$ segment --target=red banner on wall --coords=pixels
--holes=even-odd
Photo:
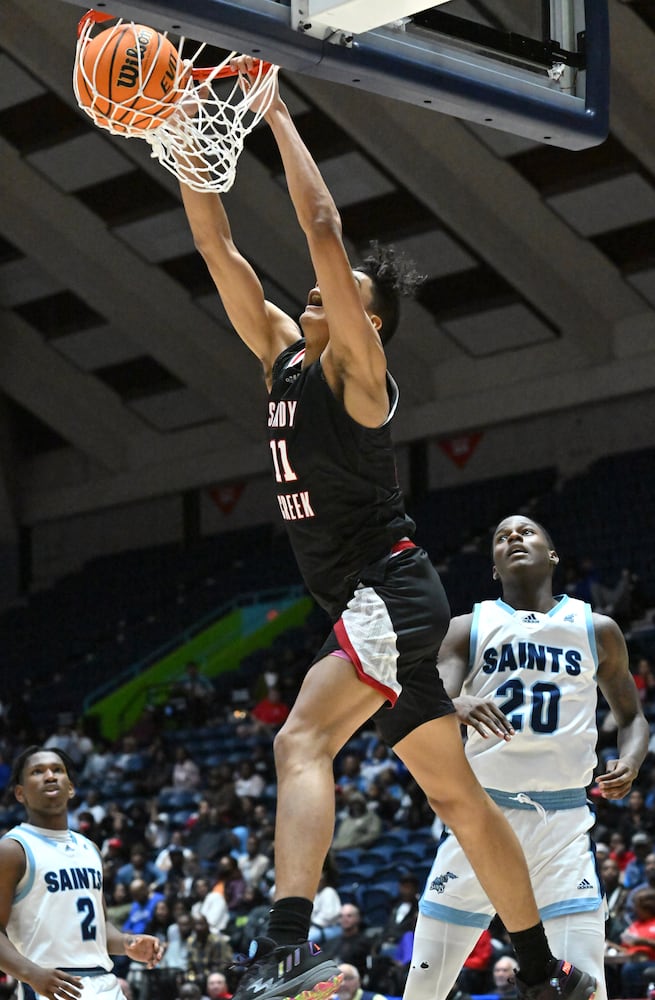
[[[471,457],[482,437],[482,432],[471,432],[471,433],[448,438],[439,439],[438,443],[443,452],[459,467],[464,467]]]
[[[226,515],[230,513],[236,505],[245,487],[245,483],[241,482],[210,488],[208,492],[213,501],[222,513]]]

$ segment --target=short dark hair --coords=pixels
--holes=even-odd
[[[554,549],[556,548],[549,532],[541,523],[528,515],[516,514],[510,514],[500,519],[492,530],[491,537],[491,550],[493,555],[496,534],[499,526],[511,517],[523,518],[525,521],[529,521],[537,527],[542,533],[550,549]]]
[[[379,316],[382,322],[380,337],[384,345],[389,341],[397,329],[400,312],[400,297],[413,297],[426,276],[419,273],[414,263],[404,255],[398,253],[394,247],[373,241],[370,245],[370,251],[354,269],[367,275],[372,280],[373,292],[370,309]]]
[[[74,766],[72,761],[66,752],[56,747],[51,748],[37,745],[35,744],[28,747],[19,754],[13,762],[10,780],[10,787],[13,791],[16,785],[22,784],[23,773],[29,758],[38,753],[53,753],[59,757],[64,765],[68,776],[72,780],[74,780]]]

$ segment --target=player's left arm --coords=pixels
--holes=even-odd
[[[617,624],[609,616],[593,613],[593,620],[598,656],[598,685],[617,723],[618,759],[608,760],[606,772],[597,776],[597,782],[604,799],[619,799],[628,794],[648,751],[649,735],[649,725],[644,715],[634,679],[629,669],[629,657],[624,637]]]
[[[155,967],[160,961],[164,954],[165,946],[159,939],[152,935],[144,934],[135,934],[122,932],[106,919],[106,940],[108,955],[126,955],[135,961],[143,963],[150,969]],[[103,900],[103,905],[106,917],[106,906]]]
[[[369,316],[360,297],[359,286],[343,243],[341,219],[337,207],[317,166],[299,134],[285,104],[277,97],[266,116],[281,154],[290,196],[300,225],[306,237],[330,331],[330,340],[322,358],[323,368],[333,391],[342,391],[344,407],[351,417],[363,426],[378,427],[387,419],[389,408],[386,375],[386,358],[378,332],[379,318]]]

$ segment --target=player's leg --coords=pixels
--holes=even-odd
[[[455,982],[465,961],[482,932],[479,928],[444,922],[419,913],[415,930],[411,963],[403,995],[404,1000],[444,1000]]]
[[[458,722],[455,716],[448,715],[423,724],[395,744],[393,748],[425,792],[432,807],[446,825],[456,836],[481,884],[509,932],[519,960],[521,978],[539,990],[540,1000],[552,995],[584,1000],[594,995],[595,979],[564,963],[555,967],[539,925],[540,920],[523,851],[517,838],[505,817],[477,781],[464,754]],[[550,979],[557,976],[557,985],[553,987]]]
[[[431,806],[443,822],[456,836],[486,893],[509,931],[525,929],[538,923],[539,917],[522,849],[508,822],[477,781],[464,754],[457,716],[449,715],[423,724],[394,746],[394,751],[406,765],[427,796]]]
[[[337,965],[307,940],[312,906],[323,864],[333,836],[335,815],[333,758],[356,730],[371,717],[385,699],[383,694],[359,680],[351,661],[329,654],[312,666],[305,678],[290,714],[275,740],[277,795],[275,849],[276,900],[272,909],[266,938],[255,941],[251,953],[253,961],[234,994],[234,1000],[284,1000],[291,996],[311,1000],[327,1000],[333,996],[342,978]]]
[[[557,955],[564,955],[579,968],[583,968],[597,979],[596,1000],[607,1000],[607,992],[604,967],[605,925],[604,905],[600,905],[595,911],[572,913],[544,920],[544,923],[550,946]]]
[[[307,674],[287,721],[275,738],[274,748],[277,782],[277,798],[275,844],[276,897],[295,896],[313,899],[326,855],[333,837],[335,812],[333,761],[339,751],[356,730],[368,720],[385,700],[382,694],[359,680],[350,660],[330,654],[313,665]]]

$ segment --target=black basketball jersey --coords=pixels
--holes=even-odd
[[[269,400],[268,425],[278,502],[305,585],[335,621],[344,609],[362,568],[386,555],[397,540],[414,535],[415,524],[405,513],[403,497],[399,487],[389,426],[397,405],[398,389],[391,376],[387,375],[390,400],[390,415],[383,426],[371,429],[361,426],[347,414],[341,401],[332,394],[319,361],[302,368],[305,343],[302,339],[285,349],[274,362]]]

